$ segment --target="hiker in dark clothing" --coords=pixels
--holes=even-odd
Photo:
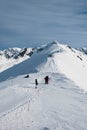
[[[27,75],[23,78],[29,78],[29,75]]]
[[[49,80],[49,76],[47,76],[43,79],[45,79],[45,84],[48,84]]]
[[[37,88],[38,82],[36,78],[35,81],[35,86],[36,84],[35,88]]]

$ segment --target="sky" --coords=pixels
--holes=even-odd
[[[87,47],[87,0],[0,0],[0,49],[3,49],[11,47],[33,47],[49,43],[57,39],[59,43],[68,44],[75,48],[86,47]]]

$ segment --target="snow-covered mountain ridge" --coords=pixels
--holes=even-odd
[[[30,57],[31,53],[32,51],[33,53],[33,49],[31,48],[8,48],[10,49],[6,49],[2,51],[0,51],[0,56],[4,57],[8,59],[12,58],[16,59],[20,57],[23,57],[25,55],[29,55]]]
[[[25,60],[19,64],[16,65],[1,73],[0,76],[0,81],[3,81],[11,77],[15,77],[19,75],[35,72],[59,72],[65,75],[70,79],[76,83],[81,88],[87,90],[87,86],[86,88],[87,82],[86,78],[87,76],[87,55],[82,52],[84,51],[80,51],[71,47],[67,45],[60,44],[56,41],[53,42],[49,44],[45,45],[44,45],[40,47],[37,47],[36,51],[34,53],[31,58],[29,58]]]
[[[34,50],[33,48],[8,48],[10,49],[6,49],[2,51],[0,51],[0,72],[1,72],[13,66],[14,65],[19,63],[22,62],[28,58],[33,54]]]
[[[87,89],[86,85],[87,85],[86,79],[87,75],[87,55],[80,51],[70,47],[70,46],[59,44],[57,41],[53,42],[53,43],[39,47],[36,49],[31,57],[26,59],[22,62],[13,66],[6,70],[0,73],[0,126],[0,130],[87,130],[87,92],[86,94]],[[44,78],[48,75],[49,77],[49,83],[45,84]],[[35,80],[36,78],[38,82],[37,88],[36,89]],[[28,73],[29,77],[25,79],[25,77]],[[83,89],[79,89],[79,87],[81,88]]]
[[[87,55],[87,48],[83,47],[84,48],[78,49]]]

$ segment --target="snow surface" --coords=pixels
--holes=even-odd
[[[87,73],[87,55],[80,51],[70,47],[69,46],[60,44],[56,41],[54,41],[54,42],[45,46],[42,46],[42,48],[38,48],[37,50],[30,59],[25,60],[19,64],[16,65],[8,69],[0,74],[0,82],[3,81],[4,81],[13,77],[17,77],[16,76],[25,74],[35,72],[48,72],[52,71],[55,72],[59,72],[65,75],[70,79],[76,83],[80,88],[85,90],[86,92],[87,90],[87,79],[86,81]]]
[[[31,52],[32,50],[32,48],[27,48],[27,50],[26,54],[24,56],[20,57],[18,56],[18,58],[14,58],[15,56],[19,55],[22,50],[23,52],[23,49],[19,48],[9,48],[9,49],[1,51],[0,52],[0,72],[1,72],[15,65],[16,64],[18,64],[24,61],[29,58],[29,55],[26,55],[27,54]],[[6,55],[9,55],[10,58],[6,58]]]
[[[87,92],[86,94],[87,89],[86,85],[87,85],[86,79],[87,71],[87,56],[81,52],[66,45],[62,45],[57,42],[52,43],[37,49],[36,53],[33,54],[31,58],[26,60],[21,63],[14,66],[0,73],[0,126],[0,130],[87,130]],[[47,86],[44,82],[44,78],[47,74],[50,78],[49,83]],[[35,80],[37,77],[39,84],[35,90]],[[25,74],[29,74],[29,78],[23,78],[27,75]]]
[[[11,80],[3,82],[0,85],[0,130],[87,130],[87,96],[86,92],[84,95],[83,91],[78,88],[73,82],[68,79],[63,75],[59,73],[49,73],[51,72],[46,73],[42,73],[38,72],[40,73],[36,73],[30,74],[30,78],[24,78],[24,75],[23,75]],[[44,85],[44,77],[49,74],[50,80],[50,81],[48,85]],[[37,89],[35,89],[35,84],[34,82],[35,78],[39,78],[38,79],[39,84]]]
[[[86,80],[87,74],[87,55],[85,55],[81,52],[72,48],[72,50],[66,46],[62,45],[60,45],[62,49],[64,49],[63,53],[57,54],[58,53],[54,54],[54,61],[60,72],[64,74],[70,79],[74,81],[80,88],[85,90],[86,92],[87,90],[87,78]]]

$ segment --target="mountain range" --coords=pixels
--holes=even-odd
[[[7,50],[0,51],[0,82],[0,130],[4,129],[10,130],[14,129],[15,130],[87,130],[87,111],[86,113],[87,105],[87,79],[86,81],[87,73],[87,48],[77,49],[73,48],[67,45],[61,44],[54,40],[52,43],[44,45],[40,47],[34,48],[22,48],[24,49],[16,48],[11,48]],[[46,85],[44,80],[45,76],[49,76],[49,83]],[[36,90],[35,80],[36,78],[38,82],[37,88]],[[27,79],[25,77],[28,75]]]

